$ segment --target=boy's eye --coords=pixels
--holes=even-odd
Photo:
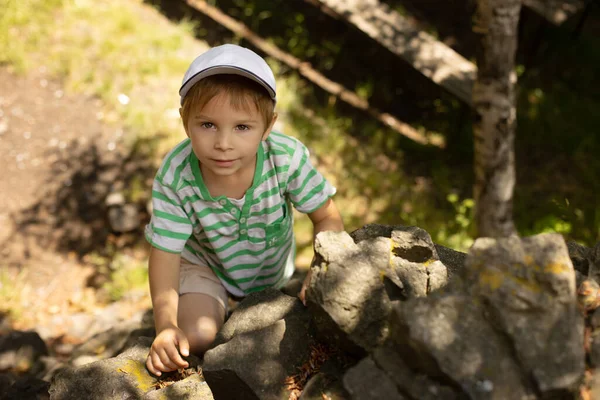
[[[250,129],[250,127],[246,125],[238,125],[237,128],[238,130],[245,131]]]
[[[214,124],[209,122],[205,122],[201,124],[201,127],[206,129],[210,129],[214,127]]]

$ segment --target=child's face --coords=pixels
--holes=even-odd
[[[202,167],[203,174],[211,174],[215,176],[240,176],[250,168],[254,171],[257,150],[262,140],[267,138],[275,121],[275,117],[269,126],[265,126],[264,119],[257,109],[252,106],[252,110],[237,109],[231,106],[228,94],[219,94],[212,99],[200,110],[193,110],[190,114],[186,125],[186,132],[192,143],[193,150]]]

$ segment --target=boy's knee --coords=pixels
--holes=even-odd
[[[203,353],[209,349],[212,345],[216,337],[218,330],[216,324],[202,324],[202,326],[198,327],[192,331],[188,332],[185,332],[187,338],[190,346],[190,352],[195,354],[199,354]]]

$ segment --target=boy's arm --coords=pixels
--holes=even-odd
[[[344,231],[344,227],[341,215],[331,197],[325,204],[318,209],[308,214],[313,224],[314,239],[318,233],[324,231]],[[311,270],[310,268],[304,281],[300,292],[298,296],[303,303],[306,304],[305,299],[305,293],[311,278]]]
[[[342,218],[333,200],[330,197],[325,204],[318,209],[308,214],[313,224],[314,238],[320,231],[343,231],[344,229]]]
[[[168,327],[177,327],[179,273],[180,255],[160,250],[152,246],[149,261],[149,277],[150,289],[154,313],[155,326],[157,335],[163,330]]]
[[[153,247],[150,254],[149,267],[149,276],[151,296],[153,305],[156,334],[147,359],[146,364],[150,372],[158,376],[165,372],[171,371],[180,368],[186,368],[189,364],[181,356],[189,356],[189,343],[185,335],[177,326],[179,277],[179,271],[180,255],[163,251]]]

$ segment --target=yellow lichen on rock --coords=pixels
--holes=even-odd
[[[484,286],[488,288],[493,291],[497,290],[504,282],[505,276],[501,271],[492,269],[482,270],[479,276],[479,280],[480,286]]]
[[[154,388],[156,383],[156,379],[148,372],[144,363],[136,360],[128,359],[122,359],[122,364],[118,367],[118,371],[129,375],[132,379],[137,388],[138,388],[145,393]]]
[[[544,266],[544,272],[554,274],[559,274],[563,273],[568,272],[571,270],[566,264],[558,262],[550,262],[550,263]]]

